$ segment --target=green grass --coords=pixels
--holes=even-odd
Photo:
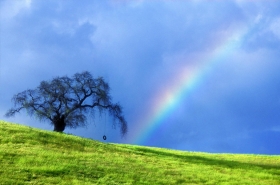
[[[119,144],[112,144],[104,143],[71,135],[64,134],[41,130],[21,125],[0,121],[0,184],[220,184],[236,184],[240,185],[247,184],[266,184],[271,185],[276,184],[280,184],[280,156],[256,155],[228,154],[215,154],[192,152],[187,152],[156,148]]]

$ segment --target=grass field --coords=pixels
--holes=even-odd
[[[177,151],[165,149],[129,145],[104,143],[71,135],[64,134],[41,130],[17,124],[0,121],[0,184],[113,184],[211,184],[236,184],[240,185],[247,184],[268,184],[266,185],[280,184],[280,156],[252,155],[230,154],[217,154]]]

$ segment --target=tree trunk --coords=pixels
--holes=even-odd
[[[64,115],[60,116],[62,117],[57,116],[56,118],[58,119],[54,119],[53,123],[54,125],[54,129],[53,131],[59,132],[63,132],[66,126]]]

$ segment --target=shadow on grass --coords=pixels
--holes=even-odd
[[[253,170],[260,171],[265,170],[269,173],[273,175],[280,175],[280,165],[260,164],[249,163],[243,162],[233,161],[221,159],[215,159],[201,156],[189,155],[190,156],[184,155],[176,154],[168,152],[160,151],[154,149],[144,148],[134,148],[135,152],[141,155],[154,155],[171,158],[174,158],[174,160],[179,160],[183,162],[197,164],[201,164],[205,165],[221,167],[233,169],[240,169]]]

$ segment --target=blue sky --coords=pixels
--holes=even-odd
[[[109,116],[90,118],[88,127],[74,130],[67,129],[66,132],[99,140],[106,134],[109,142],[136,144],[182,150],[227,153],[280,154],[279,140],[280,134],[280,2],[276,0],[230,0],[226,1],[208,0],[171,1],[167,0],[133,0],[129,1],[111,0],[58,1],[54,0],[45,1],[35,0],[1,0],[0,5],[0,119],[50,130],[54,129],[47,123],[41,123],[22,112],[13,118],[4,118],[4,114],[12,105],[11,99],[13,95],[24,90],[37,87],[42,80],[48,80],[58,76],[71,75],[88,69],[95,77],[102,76],[110,83],[113,101],[118,102],[123,106],[124,114],[128,122],[129,132],[125,138],[121,138],[118,129],[111,129],[111,120]],[[179,81],[180,72],[182,68],[190,71],[209,62],[211,54],[218,49],[224,50],[224,54],[215,65],[209,65],[206,73],[198,75],[199,83],[170,111],[166,117],[145,140],[140,141],[136,139],[145,134],[147,128],[140,125],[148,124],[141,121],[151,113],[154,101]],[[230,38],[237,40],[239,44],[227,52],[225,42]]]

